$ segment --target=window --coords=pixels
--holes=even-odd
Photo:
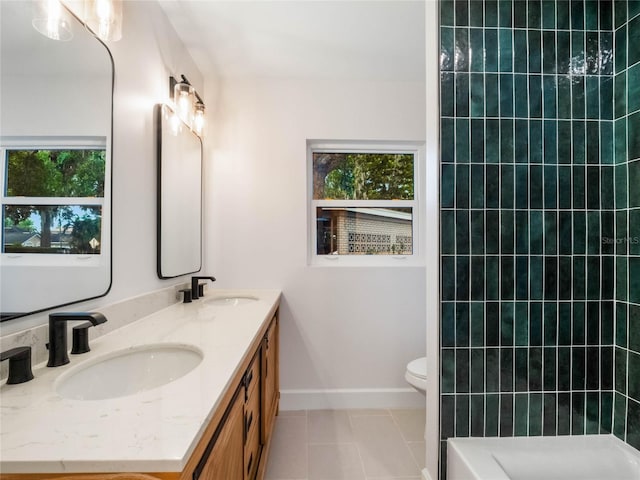
[[[104,145],[74,145],[70,148],[54,145],[44,146],[12,146],[0,149],[4,164],[4,179],[2,191],[2,210],[3,230],[1,250],[3,254],[55,254],[100,255],[102,245],[102,224],[105,182],[106,149]]]
[[[362,145],[348,144],[327,144],[311,141],[308,148],[310,179],[310,263],[317,264],[377,265],[414,263],[418,257],[418,194],[420,182],[418,182],[419,148],[414,144],[391,145],[376,143]]]

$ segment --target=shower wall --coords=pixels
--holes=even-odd
[[[627,99],[619,94],[622,75],[631,100],[632,76],[636,102],[640,102],[640,84],[634,58],[640,54],[634,10],[638,2],[575,0],[441,0],[441,339],[441,469],[446,475],[446,438],[453,436],[523,436],[610,433],[616,425],[618,434],[636,446],[640,333],[640,314],[640,258],[632,256],[640,244],[618,240],[624,233],[618,220],[629,217],[628,228],[640,228],[640,193],[631,183],[640,186],[640,163],[634,149],[640,150],[639,117],[620,110]],[[614,69],[614,41],[630,45],[624,68]],[[627,311],[628,327],[615,329],[615,317]],[[627,282],[627,296],[620,297],[620,283]],[[625,192],[630,192],[624,206],[620,204]],[[631,281],[619,270],[625,265]],[[628,376],[613,373],[624,368]]]
[[[616,312],[614,434],[640,450],[640,2],[617,1],[615,5],[614,15],[615,23],[615,106],[614,110],[615,154],[616,249]]]

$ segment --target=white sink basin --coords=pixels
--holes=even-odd
[[[65,398],[81,400],[102,400],[132,395],[165,385],[185,375],[195,368],[203,359],[202,351],[195,347],[179,344],[155,344],[140,346],[114,352],[85,362],[60,376],[54,386],[56,393]]]
[[[209,299],[205,301],[208,305],[223,306],[232,306],[232,307],[250,304],[257,301],[258,299],[257,297],[249,296],[226,296],[224,297],[214,297]]]

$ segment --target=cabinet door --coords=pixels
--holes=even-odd
[[[266,444],[271,434],[274,419],[277,412],[279,391],[278,346],[278,320],[276,315],[273,320],[268,330],[264,340],[262,353],[263,357],[263,384],[262,420],[263,422],[261,443]]]
[[[230,406],[225,420],[212,439],[193,475],[193,480],[243,480],[244,466],[243,456],[244,446],[244,419],[243,414],[244,398],[239,389]]]

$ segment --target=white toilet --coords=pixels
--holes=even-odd
[[[405,380],[421,393],[426,394],[426,386],[427,360],[425,356],[408,362],[405,374]]]

